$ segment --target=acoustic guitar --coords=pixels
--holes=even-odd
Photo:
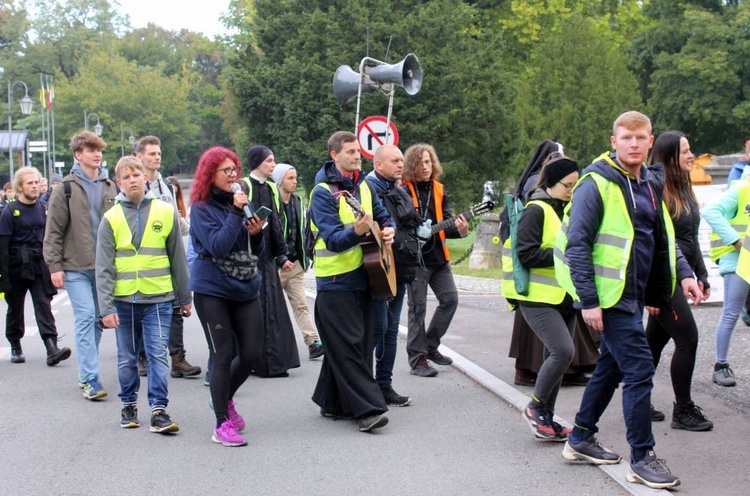
[[[361,243],[364,258],[363,263],[368,276],[373,295],[377,298],[386,299],[395,296],[397,288],[394,258],[391,246],[386,246],[382,239],[382,233],[377,221],[373,221],[366,240]],[[356,215],[363,211],[361,204],[350,194],[345,191],[341,193]]]

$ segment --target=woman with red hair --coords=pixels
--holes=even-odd
[[[255,216],[246,221],[242,208],[249,203],[247,197],[241,190],[233,194],[232,187],[241,177],[241,167],[237,155],[229,149],[215,147],[205,152],[200,158],[191,193],[191,220],[190,233],[196,257],[191,266],[190,288],[194,293],[194,303],[208,342],[212,364],[210,389],[216,420],[212,441],[225,446],[243,446],[248,444],[239,433],[245,426],[245,421],[235,408],[234,395],[250,374],[253,362],[258,360],[262,344],[262,329],[256,325],[262,321],[262,312],[258,298],[262,277],[257,271],[253,274],[229,269],[226,262],[238,252],[249,252],[242,255],[250,259],[263,251],[262,221]],[[235,341],[237,345],[237,358],[233,359]]]

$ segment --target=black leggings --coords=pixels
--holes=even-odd
[[[692,403],[690,390],[695,363],[698,340],[698,331],[692,312],[680,286],[677,285],[671,301],[674,313],[663,309],[657,317],[649,315],[646,330],[647,339],[653,355],[654,365],[658,366],[662,351],[670,339],[674,339],[675,348],[670,367],[670,371],[676,403],[680,405],[688,405]]]
[[[212,363],[210,390],[218,428],[228,417],[228,403],[250,374],[254,364],[262,357],[262,314],[259,299],[241,302],[195,293],[194,298],[195,307],[205,333]],[[237,356],[233,358],[235,342],[237,346]]]

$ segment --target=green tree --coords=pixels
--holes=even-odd
[[[159,70],[149,67],[140,67],[118,55],[103,51],[89,54],[88,59],[80,66],[78,75],[71,81],[62,78],[56,89],[56,114],[58,121],[58,142],[62,147],[68,138],[82,128],[84,113],[97,113],[104,128],[103,139],[109,143],[104,157],[112,166],[121,155],[121,125],[127,131],[131,128],[136,136],[152,134],[160,137],[163,142],[163,160],[165,172],[169,173],[180,167],[194,168],[192,160],[200,151],[198,138],[200,129],[196,121],[196,109],[189,97],[192,87],[196,82],[186,78],[164,76]],[[72,163],[72,157],[68,151],[58,148],[58,156],[62,156],[68,165]]]
[[[519,111],[525,130],[524,156],[529,157],[533,149],[544,139],[558,140],[565,145],[567,154],[578,159],[583,166],[610,147],[608,141],[613,120],[624,110],[638,108],[640,99],[635,78],[626,71],[627,60],[615,42],[600,34],[593,21],[578,14],[571,14],[559,20],[559,28],[547,34],[531,53],[521,87]]]
[[[370,31],[370,57],[385,60],[389,37],[393,35],[387,62],[394,63],[410,52],[417,54],[424,69],[424,84],[416,96],[407,96],[399,87],[396,92],[393,119],[400,131],[402,150],[417,142],[429,142],[435,146],[446,171],[444,178],[458,206],[478,200],[482,193],[481,183],[490,179],[502,179],[510,173],[508,165],[518,150],[519,127],[515,107],[514,76],[503,65],[504,43],[497,30],[481,29],[476,11],[464,3],[456,0],[418,1],[344,1],[256,0],[254,15],[235,12],[231,18],[249,20],[238,27],[242,41],[252,40],[232,60],[226,76],[241,119],[248,132],[242,144],[263,143],[272,147],[278,160],[289,162],[298,167],[306,184],[310,185],[315,173],[326,158],[326,140],[336,129],[354,130],[355,104],[342,109],[332,93],[332,76],[338,66],[348,64],[358,70],[359,62],[366,53],[365,32]],[[361,117],[387,113],[387,96],[371,93],[362,98]],[[241,9],[245,2],[237,2],[234,7]]]

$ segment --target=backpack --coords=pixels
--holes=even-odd
[[[312,232],[312,223],[311,206],[313,193],[317,185],[309,193],[308,207],[306,211],[305,220],[303,244],[304,255],[310,260],[310,266],[314,266],[314,258],[315,246],[317,239],[317,233]],[[335,184],[329,182],[329,187],[331,192],[334,197],[341,189]]]

